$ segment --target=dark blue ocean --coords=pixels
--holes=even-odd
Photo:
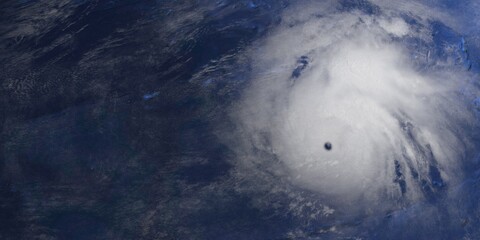
[[[399,3],[359,0],[306,1],[271,0],[177,0],[3,0],[0,7],[0,239],[353,239],[480,239],[480,138],[475,118],[480,112],[479,70],[480,38],[480,3],[476,1],[410,1]],[[365,106],[384,104],[388,96],[396,96],[397,82],[379,83],[363,82],[333,86],[334,79],[350,78],[326,67],[341,53],[361,63],[350,71],[360,76],[375,63],[389,62],[389,46],[401,46],[413,72],[430,79],[445,78],[445,82],[406,93],[402,90],[387,107],[367,108],[354,114],[342,99],[346,89]],[[302,98],[301,90],[308,96],[315,80],[327,75],[336,94],[318,93],[325,98]],[[343,151],[335,162],[329,162],[325,168],[301,162],[319,154],[337,154],[334,150]],[[360,46],[380,45],[379,55],[366,50],[350,56],[349,39],[358,39]],[[331,117],[323,122],[307,108],[322,108],[322,102],[331,107]],[[387,76],[398,69],[386,64],[372,70]],[[348,165],[343,159],[369,159],[367,165]],[[328,139],[305,136],[303,132],[331,134]],[[283,120],[288,118],[296,126],[283,131]],[[412,79],[402,68],[395,77]],[[390,116],[399,121],[398,132],[390,120]],[[306,148],[318,140],[318,149]],[[370,92],[379,85],[379,95]],[[314,70],[324,67],[329,74]],[[448,83],[460,78],[453,88]],[[361,62],[381,58],[365,65]],[[279,85],[269,83],[281,78]],[[358,64],[345,60],[348,66]]]

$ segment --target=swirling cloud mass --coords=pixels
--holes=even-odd
[[[370,5],[360,9],[332,3],[303,2],[289,8],[284,14],[282,23],[269,36],[253,45],[251,51],[254,68],[250,86],[246,89],[242,99],[232,111],[232,118],[237,123],[240,140],[233,141],[239,157],[235,160],[238,177],[253,180],[250,189],[263,188],[254,186],[265,184],[272,189],[288,188],[311,192],[332,208],[346,211],[353,215],[394,210],[400,205],[405,207],[453,198],[465,177],[463,171],[475,154],[475,132],[478,127],[471,105],[472,97],[477,90],[470,81],[475,77],[464,64],[459,64],[461,51],[456,44],[462,41],[459,35],[451,45],[437,43],[435,23],[453,31],[448,24],[456,21],[441,14],[429,15],[418,5],[388,6]],[[440,15],[444,20],[441,24],[435,19]],[[263,189],[267,195],[277,191]],[[325,143],[331,143],[331,150],[325,147]]]

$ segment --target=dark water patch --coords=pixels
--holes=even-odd
[[[366,0],[343,0],[341,1],[340,2],[340,10],[342,11],[346,11],[359,10],[369,15],[376,15],[381,13],[380,7]]]
[[[198,212],[187,221],[187,225],[196,227],[207,226],[206,230],[201,231],[200,238],[215,239],[279,239],[285,236],[286,231],[291,230],[292,218],[276,216],[271,210],[261,210],[253,207],[249,198],[231,192],[227,199],[218,198],[214,195],[209,198],[204,209]]]
[[[11,183],[2,179],[2,181],[0,184],[0,238],[5,239],[21,239],[23,236],[23,232],[27,226],[26,222],[22,218],[24,215],[24,211],[23,206],[24,202],[21,195],[20,191]]]
[[[395,176],[394,182],[398,183],[402,195],[406,193],[407,187],[402,167],[399,161],[398,160],[394,160]]]
[[[293,78],[297,78],[300,77],[301,74],[304,69],[308,66],[309,62],[309,60],[307,56],[301,56],[297,61],[297,65],[292,73],[291,77]]]
[[[47,221],[47,225],[53,230],[53,234],[56,238],[61,239],[83,240],[98,239],[104,239],[108,238],[108,230],[107,226],[106,221],[97,215],[86,211],[76,210],[78,211],[65,211],[54,213],[48,217]]]

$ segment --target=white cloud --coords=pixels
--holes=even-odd
[[[354,201],[366,201],[403,199],[414,201],[428,198],[425,184],[434,191],[443,191],[441,185],[454,185],[461,180],[462,159],[472,145],[470,133],[463,130],[475,124],[475,120],[469,110],[466,101],[458,91],[467,84],[468,76],[463,69],[455,66],[432,67],[421,72],[412,60],[412,55],[399,39],[407,37],[423,39],[432,32],[427,25],[423,25],[421,31],[412,31],[412,27],[400,16],[406,12],[419,19],[439,17],[425,14],[426,8],[413,4],[380,6],[383,13],[376,15],[368,15],[356,10],[339,12],[335,4],[330,2],[323,5],[315,3],[299,4],[286,11],[283,23],[266,38],[253,46],[251,51],[254,68],[251,84],[244,94],[244,99],[234,108],[232,116],[241,130],[234,145],[240,157],[236,160],[237,172],[244,178],[257,178],[256,174],[271,171],[274,176],[270,180],[280,178],[300,188],[312,190],[329,198],[340,199],[349,206]],[[307,56],[309,63],[298,78],[291,77],[300,56]],[[325,142],[331,142],[334,148],[328,152],[323,146]],[[404,181],[407,189],[403,195],[399,181]],[[399,164],[402,176],[395,170],[395,159]],[[258,151],[271,154],[271,159]]]

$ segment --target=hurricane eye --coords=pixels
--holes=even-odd
[[[332,148],[332,144],[329,142],[327,142],[324,144],[324,148],[328,151],[330,151]]]

